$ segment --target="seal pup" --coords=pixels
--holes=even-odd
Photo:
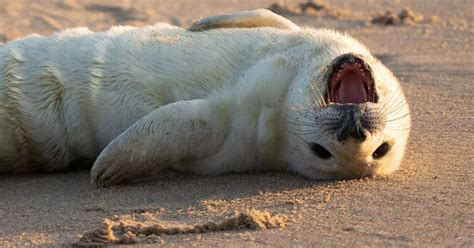
[[[52,171],[64,169],[77,160],[94,160],[91,172],[91,181],[99,185],[110,185],[151,175],[168,168],[194,173],[209,174],[255,170],[287,170],[315,179],[353,178],[390,174],[400,167],[410,129],[409,109],[398,81],[362,44],[347,35],[324,29],[300,28],[289,20],[265,10],[257,10],[212,17],[198,22],[189,30],[161,23],[141,28],[125,26],[114,27],[107,31],[94,33],[85,28],[65,30],[48,37],[32,36],[0,46],[0,172]]]

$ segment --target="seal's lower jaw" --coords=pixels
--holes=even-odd
[[[362,166],[361,165],[341,166],[338,171],[333,173],[334,179],[343,180],[359,179],[363,178],[380,177],[388,176],[392,174],[399,169],[397,166],[380,166],[367,164]]]
[[[369,102],[377,103],[378,97],[375,91],[373,76],[370,67],[364,61],[364,60],[357,56],[352,54],[346,54],[336,58],[332,63],[332,71],[328,78],[326,97],[328,103],[353,104],[359,104]]]
[[[377,169],[375,166],[368,164],[364,165],[357,165],[345,166],[339,169],[341,169],[341,170],[339,174],[341,179],[356,179],[375,176],[377,171]]]
[[[357,160],[351,160],[337,166],[335,173],[339,175],[341,179],[354,179],[368,177],[384,176],[388,176],[392,174],[398,170],[400,165],[399,161],[394,161],[392,158],[387,161],[381,161],[366,159],[366,162],[357,162]]]

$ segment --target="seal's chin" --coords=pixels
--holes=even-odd
[[[351,54],[346,54],[335,59],[332,64],[333,65],[332,72],[329,76],[328,81],[328,85],[326,94],[329,102],[334,103],[346,104],[350,103],[355,104],[359,104],[367,102],[377,102],[377,96],[375,91],[374,82],[371,69],[362,59],[355,55]]]

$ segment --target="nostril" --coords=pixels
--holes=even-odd
[[[343,141],[348,138],[351,137],[356,140],[362,142],[366,141],[367,136],[366,132],[357,124],[350,123],[346,123],[345,127],[342,127],[340,132],[338,136],[338,141]]]
[[[363,130],[362,130],[359,128],[353,128],[352,132],[350,134],[353,139],[354,137],[354,139],[362,142],[365,141],[366,137],[366,135]]]

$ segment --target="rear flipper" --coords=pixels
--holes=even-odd
[[[265,9],[259,9],[255,10],[245,11],[227,14],[208,17],[194,23],[189,30],[192,31],[203,31],[211,29],[226,28],[245,28],[268,27],[272,27],[280,29],[296,31],[300,29],[298,26],[291,21],[275,13]]]

